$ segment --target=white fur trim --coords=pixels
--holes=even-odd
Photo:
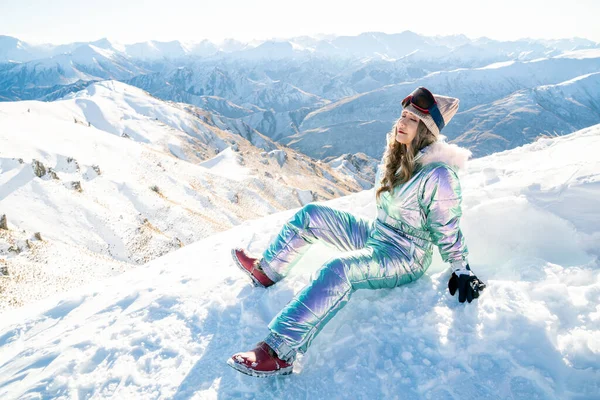
[[[460,170],[465,168],[468,160],[472,154],[470,150],[460,147],[456,144],[452,144],[442,141],[436,141],[422,150],[423,155],[416,161],[422,165],[430,164],[436,162],[444,162],[450,166]]]

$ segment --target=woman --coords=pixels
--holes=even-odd
[[[352,293],[358,289],[392,288],[411,282],[421,277],[431,263],[434,244],[438,247],[443,260],[450,263],[453,271],[447,287],[452,295],[459,290],[459,302],[471,302],[485,286],[470,270],[467,259],[468,250],[459,225],[461,214],[461,189],[456,169],[463,166],[470,154],[468,150],[438,140],[441,131],[458,110],[459,99],[431,94],[426,88],[419,87],[402,101],[403,110],[388,137],[388,144],[375,183],[377,218],[373,221],[358,218],[348,213],[317,204],[307,204],[291,218],[259,259],[252,258],[242,250],[236,249],[232,251],[235,262],[258,286],[269,287],[285,277],[294,263],[312,242],[322,241],[344,252],[338,257],[329,260],[316,274],[314,278],[269,324],[270,334],[251,351],[233,355],[227,363],[240,372],[259,377],[291,373],[296,354],[305,352],[314,338],[323,327],[348,301]]]

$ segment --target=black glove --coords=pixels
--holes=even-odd
[[[459,269],[454,271],[451,276],[448,283],[448,288],[451,295],[453,296],[458,289],[459,292],[459,302],[464,303],[466,299],[469,303],[474,299],[479,297],[480,292],[487,286],[475,276],[467,264],[466,268]]]

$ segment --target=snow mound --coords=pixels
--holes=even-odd
[[[282,150],[273,150],[267,153],[269,157],[275,159],[281,168],[283,166],[287,159],[287,154]]]
[[[241,156],[230,147],[228,147],[213,158],[198,164],[201,166],[210,170],[211,172],[229,179],[238,181],[242,180],[248,176],[248,170],[240,166]]]
[[[299,200],[302,205],[306,205],[307,204],[315,201],[314,195],[312,191],[308,190],[296,189],[296,192],[298,196]]]
[[[556,139],[544,139],[523,147],[473,161],[461,177],[464,193],[464,232],[471,251],[471,267],[489,285],[482,296],[472,304],[461,304],[446,291],[448,274],[438,255],[427,274],[416,282],[393,290],[359,291],[317,337],[308,352],[297,360],[293,376],[261,380],[239,374],[224,363],[233,352],[248,349],[267,334],[266,326],[288,300],[306,284],[311,274],[337,252],[316,243],[285,280],[266,290],[254,288],[230,260],[229,249],[239,245],[259,253],[294,211],[287,211],[245,223],[161,257],[136,270],[2,315],[0,322],[0,397],[5,398],[254,398],[332,398],[431,399],[481,398],[496,399],[593,399],[600,391],[600,316],[599,213],[596,200],[600,197],[600,125]],[[330,205],[368,218],[374,215],[373,191],[369,190],[331,201]]]

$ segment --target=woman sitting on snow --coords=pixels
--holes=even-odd
[[[458,108],[458,99],[433,94],[421,86],[402,101],[403,110],[389,135],[383,162],[375,181],[377,217],[374,221],[358,218],[349,213],[317,204],[307,204],[288,221],[260,259],[252,258],[242,250],[236,249],[232,251],[235,262],[259,286],[268,287],[284,278],[292,266],[313,242],[322,241],[344,252],[338,257],[330,259],[316,274],[314,278],[269,324],[270,334],[251,351],[236,354],[228,360],[228,364],[243,373],[259,377],[291,373],[296,354],[305,352],[314,338],[331,318],[347,303],[352,293],[358,289],[393,288],[413,281],[422,276],[432,262],[433,245],[437,246],[444,261],[450,263],[453,271],[447,287],[452,295],[458,290],[460,302],[471,302],[485,286],[470,270],[467,259],[468,250],[459,225],[462,198],[459,180],[455,169],[463,166],[470,155],[468,150],[438,140],[442,128],[451,120]]]

